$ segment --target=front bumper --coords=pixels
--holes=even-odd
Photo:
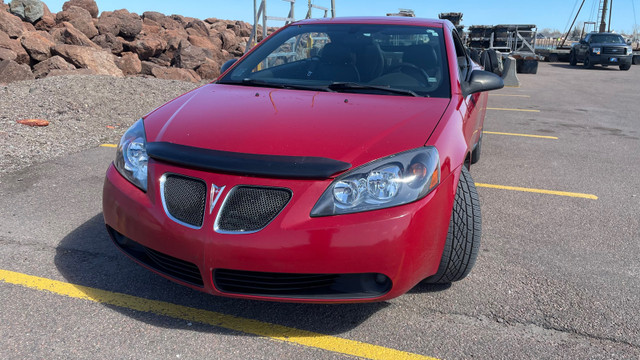
[[[619,65],[630,65],[632,61],[632,55],[620,55],[602,54],[600,55],[589,55],[589,59],[591,64],[612,65],[610,66]]]
[[[149,164],[149,186],[147,194],[141,191],[122,177],[112,165],[107,172],[103,194],[103,207],[105,222],[117,246],[139,263],[161,275],[189,287],[217,295],[267,300],[309,302],[355,302],[378,301],[396,297],[408,291],[419,282],[437,271],[446,238],[458,176],[450,176],[425,198],[413,203],[393,208],[354,214],[314,218],[309,217],[311,209],[332,180],[290,180],[247,177],[213,173],[181,168],[151,160]],[[214,231],[216,216],[226,195],[236,185],[268,186],[291,189],[293,198],[280,214],[262,230],[249,234],[227,234]],[[213,208],[208,197],[203,225],[197,229],[182,225],[170,218],[163,208],[160,192],[160,180],[165,173],[174,173],[204,180],[209,192],[213,184],[227,187]],[[239,291],[220,285],[220,274],[253,279],[274,276],[278,278],[312,275],[330,276],[338,285],[328,292],[291,292]],[[161,257],[166,265],[187,263],[192,275],[199,276],[200,281],[178,275],[152,261],[154,257]]]

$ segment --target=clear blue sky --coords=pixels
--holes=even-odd
[[[464,12],[463,25],[536,24],[540,30],[547,28],[563,30],[569,25],[570,18],[582,0],[535,0],[531,1],[513,0],[459,0],[455,1],[433,0],[397,0],[393,1],[369,0],[335,0],[337,16],[365,16],[384,15],[388,12],[397,12],[398,8],[413,9],[418,17],[435,18],[440,12]],[[130,11],[140,13],[151,10],[169,14],[178,14],[202,19],[210,17],[251,22],[253,10],[253,0],[185,0],[181,1],[169,0],[96,0],[100,11],[126,8]],[[634,2],[636,19],[640,20],[640,0],[615,0],[612,21],[612,29],[631,33],[636,23],[634,16]],[[267,0],[269,15],[283,17],[288,14],[289,4],[281,0]],[[596,17],[598,0],[586,0],[578,21],[590,21]],[[303,18],[307,10],[307,0],[297,0],[296,5],[296,19]],[[65,0],[44,0],[53,12],[60,11]],[[316,5],[330,7],[330,0],[313,0]],[[323,14],[317,9],[313,16],[318,17]],[[280,22],[270,22],[269,26],[278,26]]]

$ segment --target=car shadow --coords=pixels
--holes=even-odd
[[[601,65],[594,65],[592,68],[588,69],[584,68],[580,62],[577,66],[572,66],[567,63],[551,63],[550,65],[554,67],[561,68],[580,70],[588,70],[593,71],[597,70],[602,71],[610,71],[615,70],[616,72],[620,68],[616,65],[611,65],[607,67],[605,67]]]
[[[105,228],[102,212],[89,220],[63,238],[56,249],[55,265],[68,282],[75,285],[90,297],[99,297],[105,290],[147,299],[161,301],[197,309],[204,310],[286,326],[327,335],[340,334],[357,327],[377,312],[389,306],[388,302],[330,305],[324,304],[293,304],[225,298],[210,295],[174,283],[140,266],[118,250],[109,237]],[[190,324],[186,321],[137,311],[109,304],[103,305],[127,316],[155,326],[214,333],[230,333],[225,329],[206,325]]]

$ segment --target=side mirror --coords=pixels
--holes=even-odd
[[[579,43],[583,45],[586,45],[588,43],[584,40],[580,40]]]
[[[468,82],[464,82],[462,85],[462,92],[465,97],[471,94],[481,92],[500,89],[504,87],[504,82],[502,78],[496,74],[491,72],[480,70],[474,70],[471,74]]]
[[[631,39],[627,39],[626,41],[627,45],[631,45],[632,44],[632,40]]]
[[[221,67],[220,73],[222,74],[223,73],[227,70],[234,64],[239,60],[237,59],[233,59],[226,61]]]

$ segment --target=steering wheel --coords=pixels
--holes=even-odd
[[[392,68],[389,72],[397,72],[399,71],[411,76],[417,80],[423,83],[423,85],[428,86],[429,84],[429,76],[424,69],[422,69],[415,65],[410,63],[400,63]]]

